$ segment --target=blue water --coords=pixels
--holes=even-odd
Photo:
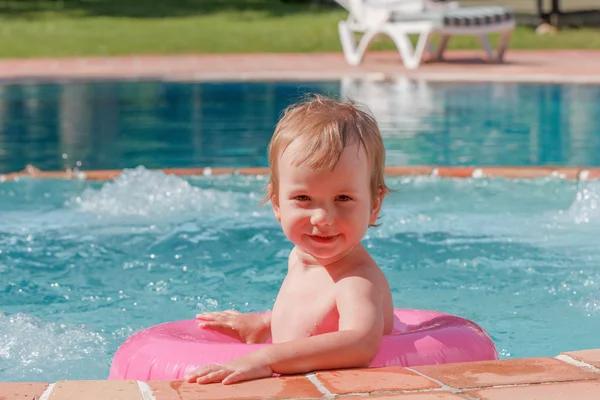
[[[170,167],[266,166],[265,149],[282,109],[305,93],[314,91],[351,97],[369,106],[379,120],[388,152],[388,165],[433,164],[444,165],[600,165],[600,86],[567,85],[477,84],[428,83],[403,80],[380,82],[346,80],[340,83],[165,83],[155,82],[0,85],[0,173],[22,170],[28,163],[45,170],[60,170],[68,168],[95,169],[133,168],[142,164],[147,168]]]
[[[53,113],[40,112],[3,119],[1,148],[5,171],[27,161],[52,170],[80,160],[85,168],[113,168],[141,164],[110,183],[27,179],[0,184],[0,380],[27,381],[106,378],[114,350],[132,333],[159,322],[193,317],[198,311],[234,308],[244,312],[270,308],[285,273],[286,253],[291,249],[268,206],[260,206],[266,177],[227,176],[175,177],[146,169],[154,166],[262,165],[267,134],[282,106],[303,90],[291,84],[173,85],[184,94],[196,88],[215,93],[198,104],[206,129],[176,120],[192,108],[187,100],[150,101],[152,90],[167,90],[168,84],[107,84],[120,94],[119,113],[101,112],[103,85],[74,85],[84,91],[94,89],[96,106],[69,114],[57,125],[70,127],[59,139],[47,133]],[[600,347],[597,333],[600,329],[600,182],[577,183],[556,179],[541,180],[390,178],[387,183],[397,190],[384,203],[381,228],[371,229],[364,241],[390,280],[396,307],[435,309],[463,316],[477,322],[491,334],[503,358],[557,355],[561,351]],[[377,85],[387,94],[368,97],[383,126],[393,162],[432,163],[444,153],[449,164],[479,160],[502,164],[530,161],[569,164],[597,164],[598,116],[570,107],[581,126],[566,135],[553,122],[539,119],[535,151],[529,134],[501,132],[501,127],[527,126],[524,108],[499,101],[509,94],[553,91],[568,93],[559,104],[588,104],[573,93],[598,93],[593,87],[564,87],[481,85],[432,85],[433,102],[459,114],[489,106],[489,114],[479,115],[478,129],[465,129],[465,122],[424,105],[422,91],[413,88],[411,102],[399,102],[401,87]],[[50,109],[65,88],[34,85],[47,96],[26,104],[39,110]],[[540,139],[560,130],[561,148]],[[315,84],[311,89],[335,90],[335,84]],[[493,110],[514,109],[514,119]],[[444,139],[437,132],[444,124],[451,128]],[[479,90],[497,101],[466,101],[485,97]],[[445,146],[420,147],[417,143],[441,143]],[[230,101],[240,105],[232,117]],[[454,101],[442,93],[457,93]],[[552,100],[538,108],[551,109]],[[196,131],[201,145],[193,146]],[[418,128],[429,133],[412,134]]]

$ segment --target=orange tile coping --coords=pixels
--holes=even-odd
[[[0,383],[0,400],[80,400],[196,400],[205,399],[220,400],[243,399],[317,399],[446,400],[492,400],[533,399],[556,400],[560,399],[595,400],[600,399],[600,348],[562,353],[556,357],[530,358],[422,366],[409,368],[394,367],[324,371],[302,375],[269,378],[225,386],[221,384],[201,385],[185,383],[181,381],[141,381],[129,380],[117,381],[99,380],[93,381],[77,380],[52,383],[34,382],[14,382]]]
[[[397,51],[368,51],[361,65],[351,66],[346,62],[341,51],[316,53],[261,53],[217,54],[143,55],[106,57],[8,59],[0,60],[0,81],[69,81],[99,79],[150,79],[186,81],[247,81],[251,80],[274,81],[336,80],[346,78],[388,79],[399,78],[420,79],[433,81],[540,82],[567,82],[576,84],[600,83],[600,51],[572,49],[554,50],[520,50],[509,48],[504,63],[490,63],[483,59],[483,49],[447,51],[444,61],[429,62],[425,60],[418,69],[406,70]]]
[[[541,166],[519,167],[503,167],[499,166],[481,167],[409,166],[388,166],[385,170],[386,176],[436,176],[448,178],[496,178],[519,179],[554,178],[573,180],[581,180],[600,179],[600,167],[555,167]],[[22,177],[28,177],[42,179],[77,179],[102,181],[111,180],[119,176],[123,170],[57,171],[42,171],[29,164],[23,171],[4,174],[0,174],[0,182],[16,180]],[[166,174],[182,176],[231,174],[236,175],[268,175],[268,169],[260,167],[252,167],[248,168],[184,168],[160,169]]]

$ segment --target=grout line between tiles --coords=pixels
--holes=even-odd
[[[333,393],[330,392],[324,384],[320,381],[316,375],[317,374],[310,372],[312,373],[309,373],[305,374],[306,378],[328,399],[332,399],[336,397]]]
[[[152,390],[146,382],[136,380],[141,396],[142,396],[142,400],[156,400]]]
[[[443,389],[454,394],[462,395],[463,396],[470,400],[477,400],[477,398],[470,395],[464,392],[460,389],[452,387],[438,380],[420,372],[411,368],[407,367],[404,368],[423,377],[436,383]]]
[[[451,392],[453,393],[457,393],[461,392],[461,390],[450,386],[438,380],[418,371],[409,367],[405,367],[405,369],[410,371],[438,384],[441,388]]]
[[[50,383],[46,389],[44,391],[40,397],[39,400],[48,400],[53,390],[55,383]]]
[[[488,386],[471,387],[460,389],[456,389],[459,391],[455,394],[464,394],[470,396],[463,391],[470,391],[490,389],[516,388],[520,387],[539,386],[548,386],[558,384],[572,383],[581,382],[587,382],[591,380],[588,379],[581,380],[556,380],[544,382],[517,383],[515,384],[503,384]],[[591,381],[594,381],[593,378]]]
[[[564,354],[559,355],[555,357],[557,359],[586,370],[598,373],[600,372],[600,368],[598,368],[593,365],[587,363],[576,359]]]
[[[336,396],[350,397],[359,396],[374,396],[387,395],[410,394],[437,393],[447,393],[448,390],[441,388],[429,388],[431,389],[426,389],[390,390],[376,390],[365,392],[355,392],[345,393],[338,395],[333,395]]]

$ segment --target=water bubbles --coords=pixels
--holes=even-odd
[[[511,356],[511,354],[508,349],[503,348],[498,351],[499,355],[504,358],[510,358]]]
[[[574,219],[575,223],[580,224],[587,224],[591,222],[596,222],[600,221],[600,184],[593,182],[595,183],[585,183],[583,187],[577,192],[575,200],[569,209],[568,212],[569,217]]]
[[[18,381],[30,378],[33,374],[42,376],[47,380],[67,379],[100,367],[106,362],[106,338],[86,328],[68,324],[58,324],[46,322],[21,313],[8,316],[0,315],[0,368],[3,372],[3,379],[10,381]]]
[[[167,175],[160,171],[151,171],[141,167],[130,170],[126,170],[113,181],[104,183],[100,189],[87,188],[80,196],[74,197],[73,203],[79,210],[94,213],[100,216],[116,216],[151,217],[172,218],[176,216],[180,218],[199,213],[205,213],[225,217],[229,217],[241,209],[253,212],[256,205],[249,201],[250,193],[243,193],[202,188],[197,186],[193,186],[185,179],[172,175]]]

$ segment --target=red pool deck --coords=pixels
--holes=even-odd
[[[0,60],[0,81],[119,79],[147,79],[205,81],[259,80],[334,80],[346,77],[359,77],[386,79],[397,77],[449,81],[495,81],[540,82],[600,83],[600,50],[571,50],[531,51],[509,50],[503,64],[488,63],[482,59],[483,51],[449,51],[444,62],[426,62],[417,70],[407,70],[403,67],[398,53],[394,51],[376,52],[367,52],[364,63],[358,66],[350,66],[345,62],[341,53],[261,54],[189,55],[175,56],[145,56],[45,59]]]
[[[265,379],[226,386],[220,384],[196,385],[173,381],[110,381],[106,380],[42,382],[0,382],[0,400],[168,400],[225,399],[316,399],[453,400],[464,399],[507,400],[511,399],[554,400],[563,399],[600,400],[600,348],[562,353],[556,357],[516,359],[487,362],[435,365],[410,368],[353,369]],[[334,80],[345,78],[393,79],[399,77],[444,81],[548,82],[555,83],[600,84],[600,51],[568,50],[546,51],[523,51],[509,50],[504,64],[488,64],[480,59],[482,52],[448,52],[447,61],[423,64],[421,68],[409,71],[403,68],[397,52],[368,52],[364,63],[356,67],[348,66],[340,53],[294,54],[193,55],[185,56],[139,56],[107,58],[0,60],[0,83],[39,81],[66,81],[110,79],[202,81],[267,80],[305,81]],[[514,178],[534,178],[553,177],[582,180],[600,178],[600,169],[583,167],[473,167],[399,166],[386,169],[388,175],[428,175],[459,178],[497,177]],[[0,175],[0,182],[27,177],[42,178],[107,180],[115,178],[121,171],[41,171],[29,166],[25,171]],[[258,168],[240,169],[191,169],[169,170],[164,172],[180,175],[219,173],[266,174],[266,170]]]
[[[385,171],[385,176],[428,176],[446,178],[495,178],[518,179],[535,179],[552,178],[581,181],[600,179],[600,167],[556,167],[548,166],[518,167],[486,166],[478,167],[474,166],[464,167],[408,166],[386,166]],[[121,174],[122,170],[59,171],[41,171],[34,166],[28,165],[23,171],[4,174],[0,174],[0,182],[16,180],[25,178],[46,179],[70,179],[104,181],[115,179]],[[161,169],[165,174],[181,176],[208,175],[268,175],[268,168],[254,167],[252,168],[195,168]]]
[[[106,380],[86,381],[30,382],[0,383],[0,399],[5,400],[84,400],[191,400],[208,399],[221,400],[244,399],[319,399],[444,400],[511,400],[515,399],[542,400],[596,400],[600,398],[600,349],[563,353],[556,357],[551,357],[423,366],[410,368],[392,367],[372,369],[352,369],[337,371],[329,371],[251,381],[225,386],[219,383],[207,385],[190,384],[179,381],[110,381]]]

